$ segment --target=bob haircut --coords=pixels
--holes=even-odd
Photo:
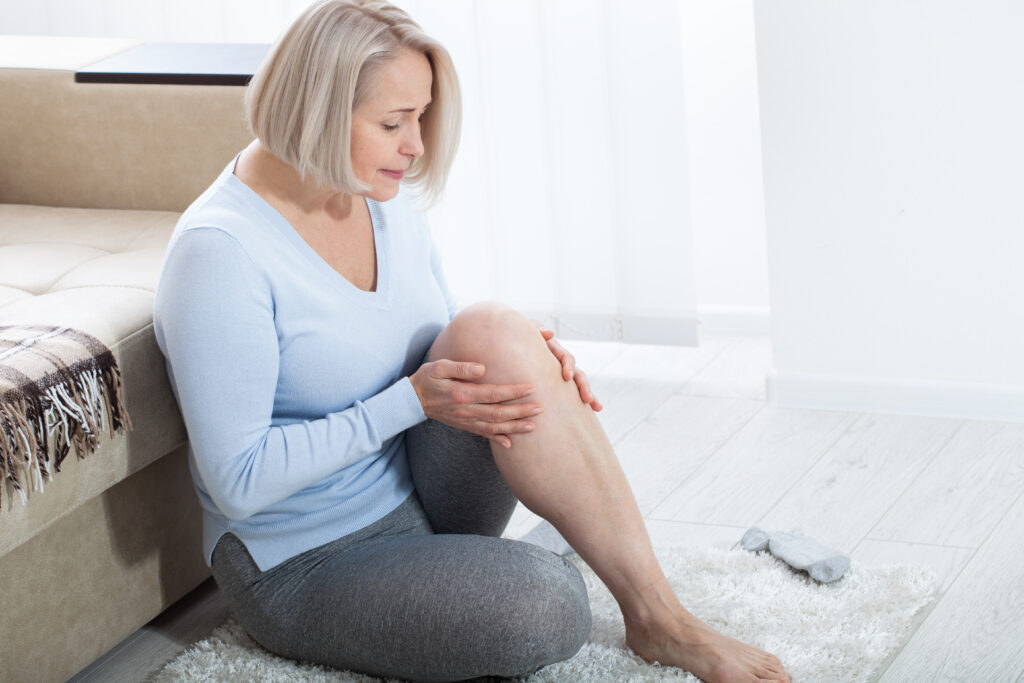
[[[249,84],[245,94],[245,111],[250,129],[268,150],[297,169],[303,179],[311,176],[315,182],[355,195],[370,190],[354,174],[351,161],[351,133],[352,113],[368,95],[376,71],[405,48],[424,54],[432,67],[431,105],[420,120],[424,154],[413,162],[406,176],[430,204],[442,193],[459,141],[461,122],[460,88],[451,57],[442,45],[427,35],[404,11],[387,2],[372,0],[321,0],[308,7],[277,40]]]

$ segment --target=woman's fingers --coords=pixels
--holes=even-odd
[[[589,382],[584,372],[575,366],[575,357],[556,341],[548,341],[549,348],[562,365],[562,376],[565,381],[575,380],[582,401],[592,406],[596,412],[603,408],[591,391]]]
[[[566,350],[562,359],[561,358],[562,364],[563,378],[567,381],[573,380],[576,369],[574,356]]]
[[[509,385],[479,384],[466,382],[466,384],[453,390],[456,403],[500,403],[525,397],[533,393],[534,387],[529,384],[513,384]],[[457,362],[443,359],[435,362],[437,366],[432,374],[438,379],[461,380],[469,380],[477,378],[483,375],[486,367],[479,363],[469,362]]]
[[[505,448],[511,448],[512,444],[509,436],[513,434],[525,434],[533,431],[536,425],[528,419],[544,412],[540,403],[518,403],[512,404],[504,402],[533,393],[533,387],[529,385],[502,386],[498,385],[469,385],[472,391],[477,392],[474,402],[462,406],[459,412],[462,419],[471,420],[472,424],[460,428],[489,438]]]
[[[483,375],[485,371],[485,367],[481,363],[467,362],[458,362],[445,359],[441,359],[432,363],[433,376],[440,379],[457,379],[470,380]]]
[[[540,332],[545,341],[552,339],[555,335],[554,331],[547,329],[543,323],[534,319],[529,319],[537,328]]]
[[[464,389],[472,398],[475,403],[488,404],[502,403],[528,396],[534,392],[534,387],[528,384],[506,385],[480,384],[471,384]]]
[[[535,389],[531,384],[479,384],[471,380],[484,376],[485,368],[482,364],[441,359],[423,365],[410,379],[427,416],[457,428],[484,436],[507,448],[513,446],[509,435],[530,433],[536,425],[528,419],[541,413],[543,408],[537,403],[511,403],[533,393]]]
[[[523,420],[515,420],[506,422],[491,422],[481,421],[476,423],[476,431],[481,434],[489,438],[493,438],[515,434],[524,434],[534,431],[536,427],[534,423]]]
[[[598,401],[591,390],[589,382],[584,372],[575,366],[575,357],[557,341],[549,339],[547,343],[550,350],[561,365],[563,381],[575,380],[582,401],[591,406],[595,412],[603,409],[603,405]]]
[[[409,379],[424,378],[413,382],[428,415],[455,427],[481,435],[506,448],[512,448],[510,435],[531,433],[536,426],[528,419],[541,413],[543,408],[537,403],[508,403],[532,394],[535,388],[529,384],[501,385],[475,383],[485,374],[486,366],[477,362],[460,362],[443,359],[426,364]],[[575,357],[553,338],[554,333],[533,320],[561,367],[564,381],[575,381],[582,401],[596,412],[602,410],[603,406],[594,395],[586,374],[575,366]]]
[[[520,404],[478,404],[463,406],[463,414],[470,418],[475,419],[483,423],[494,424],[507,424],[522,421],[528,418],[535,417],[543,412],[543,407],[538,403],[524,403]]]
[[[564,381],[568,381],[572,379],[575,366],[575,359],[560,343],[550,338],[547,343],[550,351],[562,366],[562,377]]]
[[[574,375],[574,379],[579,391],[582,400],[586,403],[590,403],[596,398],[593,394],[590,385],[589,380],[585,373],[582,369],[578,369]]]
[[[576,368],[574,378],[579,390],[582,402],[589,404],[594,411],[598,412],[603,409],[603,406],[593,393],[589,380],[583,370]]]

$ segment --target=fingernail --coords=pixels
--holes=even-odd
[[[533,415],[537,415],[543,412],[543,408],[537,408],[533,409],[530,414]]]
[[[535,429],[535,425],[531,423],[527,423],[524,427],[526,431],[532,431]]]

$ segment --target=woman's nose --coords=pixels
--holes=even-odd
[[[419,125],[411,127],[413,129],[404,142],[402,153],[413,158],[417,158],[423,155],[424,149]]]

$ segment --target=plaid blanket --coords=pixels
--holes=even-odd
[[[26,503],[26,487],[42,492],[44,480],[52,481],[73,444],[80,459],[96,451],[100,434],[108,428],[111,436],[132,426],[123,403],[120,371],[110,350],[94,337],[71,328],[35,325],[0,326],[0,484],[12,486]]]

